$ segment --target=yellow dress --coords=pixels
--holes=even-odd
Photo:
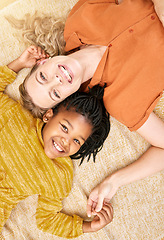
[[[78,216],[69,216],[60,212],[62,208],[62,202],[63,198],[67,197],[71,189],[73,176],[73,167],[72,160],[68,157],[51,160],[46,155],[43,148],[43,143],[41,135],[41,130],[44,123],[39,119],[34,119],[31,114],[20,105],[20,103],[13,100],[3,93],[8,84],[12,83],[16,76],[16,74],[6,66],[4,66],[0,68],[0,231],[9,217],[12,209],[15,207],[18,202],[31,195],[38,194],[38,206],[36,212],[36,220],[39,229],[61,237],[69,238],[78,236],[82,234],[82,224],[83,220]]]

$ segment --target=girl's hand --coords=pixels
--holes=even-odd
[[[93,231],[93,232],[97,231],[101,229],[111,222],[113,218],[113,209],[111,204],[109,203],[105,203],[102,208],[99,212],[93,211],[93,213],[95,216],[91,223],[91,228]]]
[[[98,212],[102,209],[103,205],[104,204],[109,203],[109,202],[115,194],[120,186],[117,180],[114,175],[110,175],[106,178],[98,185],[93,189],[89,196],[87,204],[87,213],[88,217],[92,217],[91,216],[94,212],[94,211]]]
[[[95,216],[91,222],[84,222],[83,225],[83,232],[95,232],[101,229],[111,222],[113,218],[113,209],[110,203],[105,203],[107,204],[104,204],[101,210],[102,211],[97,212],[93,211],[93,213]]]
[[[22,53],[18,59],[17,59],[22,69],[23,68],[30,68],[34,66],[37,62],[38,60],[42,60],[48,57],[49,57],[49,55],[45,53],[45,52],[41,47],[37,46],[31,46],[29,47]]]

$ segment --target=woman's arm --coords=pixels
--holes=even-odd
[[[158,118],[154,113],[151,113],[148,119],[142,127],[136,131],[147,140],[152,146],[137,160],[128,166],[117,171],[109,176],[95,188],[92,191],[89,197],[87,207],[87,212],[89,217],[92,211],[92,207],[96,204],[96,211],[99,211],[102,207],[103,202],[109,202],[114,195],[117,191],[119,187],[144,178],[151,175],[156,173],[164,169],[164,125],[163,121]]]
[[[7,65],[11,70],[17,73],[24,68],[30,68],[34,66],[37,62],[39,60],[46,59],[44,58],[48,57],[48,56],[41,47],[35,46],[30,46],[16,59]]]

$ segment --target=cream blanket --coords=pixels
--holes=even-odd
[[[114,211],[114,220],[107,226],[96,233],[85,234],[76,239],[80,240],[159,240],[164,239],[164,171],[160,173],[120,188],[116,195],[112,200]],[[106,141],[103,149],[98,155],[96,163],[83,161],[85,162],[79,167],[79,161],[74,161],[74,179],[72,191],[69,196],[63,203],[64,207],[63,211],[69,214],[77,214],[86,219],[87,219],[86,210],[86,206],[87,198],[92,188],[95,186],[110,173],[129,164],[137,159],[150,145],[136,133],[132,133],[124,126],[116,121],[115,119],[111,118],[112,125],[110,135]],[[12,15],[19,18],[23,18],[24,14],[29,12],[33,13],[37,10],[44,13],[52,13],[58,16],[65,14],[78,0],[0,0],[0,60],[0,64],[7,64],[18,56],[25,48],[24,42],[19,42],[16,35],[18,31],[12,28],[3,16],[8,15]],[[35,218],[35,214],[37,203],[37,195],[34,195],[19,203],[17,207],[13,210],[11,215],[3,229],[1,238],[7,240],[55,240],[60,238],[43,232],[37,229]],[[7,88],[7,93],[16,99],[19,97],[18,90],[18,86],[29,70],[21,71],[15,82]],[[164,119],[164,95],[155,110],[158,115]]]

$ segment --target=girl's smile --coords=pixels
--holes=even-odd
[[[61,148],[52,138],[52,143],[55,148],[56,148],[58,152],[65,152],[65,149],[64,151],[62,146]]]

